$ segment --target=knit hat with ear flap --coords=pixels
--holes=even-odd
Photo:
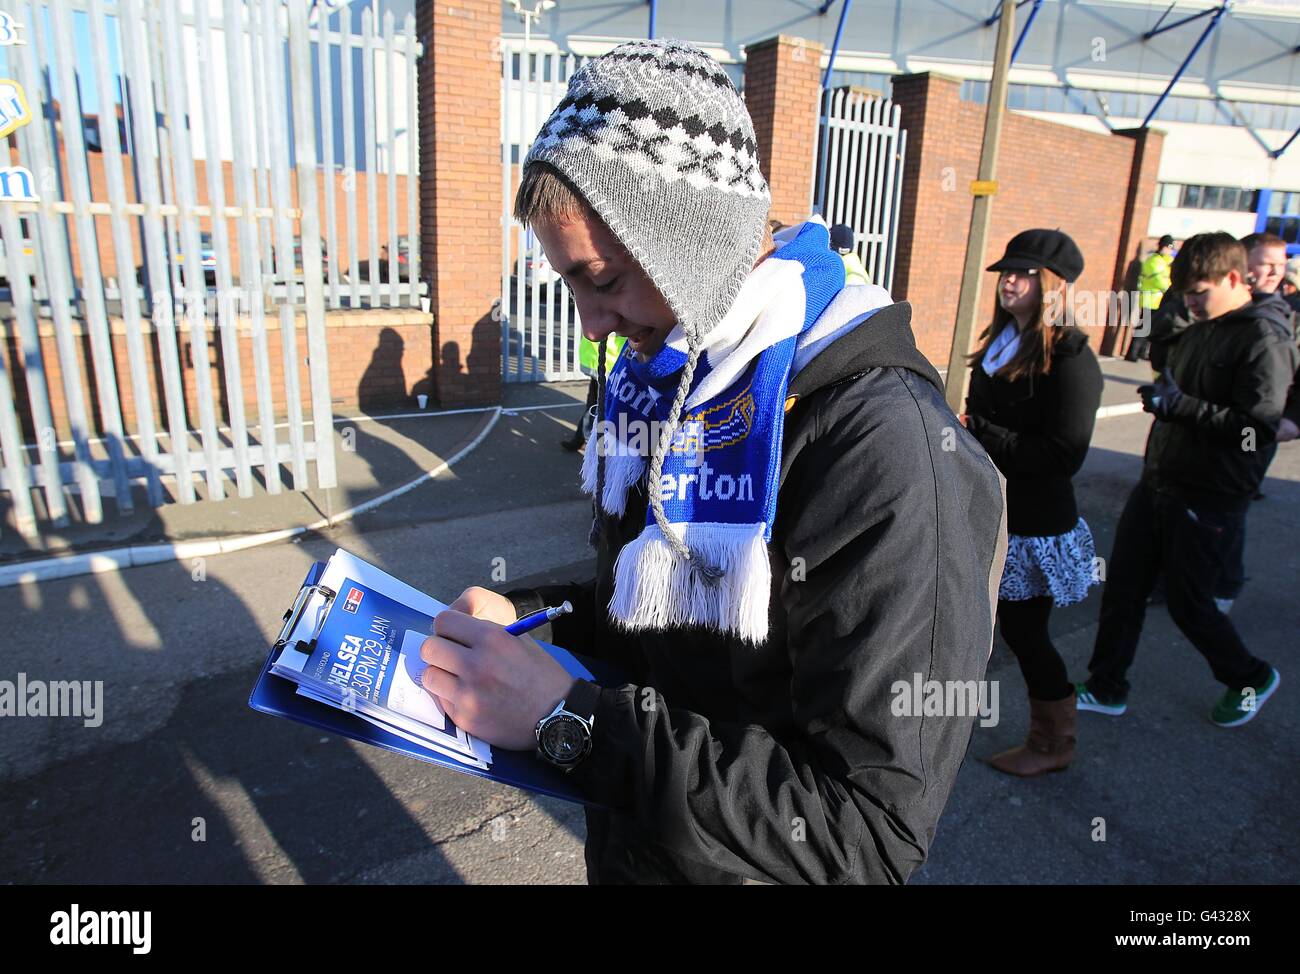
[[[651,460],[649,484],[658,484],[664,459],[693,379],[703,339],[726,314],[759,255],[771,198],[760,168],[753,124],[739,93],[721,66],[698,48],[676,40],[649,40],[626,43],[584,64],[569,81],[567,94],[542,127],[524,163],[545,162],[560,172],[576,189],[647,274],[672,309],[685,340],[685,357],[674,403]],[[701,563],[669,528],[658,490],[649,491],[654,516],[673,552],[690,560],[708,578],[717,578],[718,568]],[[600,403],[604,403],[604,355],[599,356]],[[600,481],[604,482],[604,457],[600,457]]]

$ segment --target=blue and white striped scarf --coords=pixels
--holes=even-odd
[[[830,248],[826,225],[811,221],[801,226],[748,276],[727,315],[704,339],[689,393],[658,485],[668,522],[688,546],[725,573],[717,581],[703,579],[667,545],[650,509],[641,535],[625,546],[617,558],[611,617],[629,630],[697,624],[735,634],[755,643],[767,637],[771,573],[766,547],[776,512],[786,394],[790,378],[829,343],[890,301],[882,287],[844,286],[844,264]],[[643,480],[662,425],[666,422],[687,355],[687,338],[678,326],[653,360],[642,364],[626,346],[608,374],[603,412],[583,461],[583,487],[588,494],[596,491],[598,449],[605,454],[605,481],[600,506],[608,515],[623,515],[629,490]]]

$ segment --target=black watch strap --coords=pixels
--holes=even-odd
[[[594,718],[595,712],[599,700],[600,688],[586,680],[578,678],[574,683],[564,701],[564,709],[570,713],[580,716],[590,724]]]

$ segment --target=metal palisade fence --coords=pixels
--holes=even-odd
[[[815,173],[814,206],[829,225],[846,224],[854,230],[857,251],[873,283],[891,289],[893,277],[907,134],[900,126],[900,108],[889,100],[849,88],[823,90]]]
[[[554,268],[549,267],[537,237],[512,218],[513,200],[520,179],[522,163],[540,127],[565,95],[568,80],[585,59],[534,46],[526,52],[522,43],[507,41],[502,43],[502,131],[501,135],[503,206],[502,218],[503,260],[501,271],[502,373],[503,381],[554,381],[586,378],[579,367],[578,344],[581,334],[576,308],[569,291]]]
[[[12,525],[26,536],[73,521],[100,522],[110,496],[118,513],[129,513],[142,497],[149,506],[267,493],[336,485],[326,323],[331,310],[427,305],[419,268],[415,25],[408,15],[399,30],[390,11],[378,25],[370,13],[292,0],[2,0],[0,102],[8,86],[17,92],[0,122],[11,148],[0,203],[0,323],[7,347],[0,347],[0,485],[7,494]]]

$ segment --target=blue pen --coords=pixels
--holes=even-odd
[[[539,627],[561,616],[572,612],[573,608],[570,602],[566,600],[561,606],[545,608],[519,619],[505,627],[507,632],[513,635],[521,635]]]

